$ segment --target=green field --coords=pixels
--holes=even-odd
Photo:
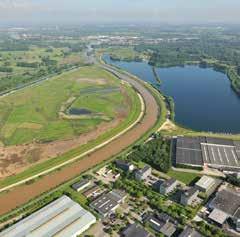
[[[186,184],[187,185],[188,185],[192,182],[199,177],[201,177],[201,175],[195,173],[185,172],[178,171],[172,170],[170,170],[167,174],[167,175],[180,181]]]
[[[42,41],[29,41],[26,45],[26,42],[16,42],[12,43],[9,41],[5,42],[0,42],[0,92],[7,91],[19,86],[21,86],[32,82],[55,73],[60,73],[67,69],[84,65],[86,64],[86,58],[84,54],[84,47],[79,41],[77,48],[73,48],[75,44],[68,42],[59,42],[57,46],[56,43],[52,42]]]
[[[52,167],[53,167],[73,158],[74,157],[79,155],[100,144],[110,138],[122,131],[132,124],[138,117],[141,111],[141,104],[139,99],[137,95],[133,89],[129,86],[125,86],[126,93],[128,94],[129,100],[129,112],[127,116],[118,126],[111,129],[99,136],[98,138],[67,152],[64,154],[57,157],[38,164],[20,173],[13,176],[10,176],[0,181],[0,188],[7,186],[41,172]],[[87,67],[89,68],[80,69],[80,71],[72,73],[67,73],[64,78],[72,78],[72,75],[79,74],[84,78],[93,78],[98,79],[101,74],[101,78],[107,78],[109,82],[110,87],[118,85],[119,87],[119,81],[117,80],[110,74],[97,67]],[[52,83],[56,80],[63,78],[63,76],[61,76],[48,82]],[[111,97],[114,99],[119,96],[119,94],[115,97]],[[32,87],[28,89],[33,89]],[[13,95],[16,96],[17,94]],[[21,92],[18,93],[21,94]],[[91,120],[88,121],[91,122]]]
[[[77,109],[82,108],[87,109],[94,113],[101,113],[102,116],[112,119],[116,117],[120,110],[128,111],[129,106],[120,90],[121,86],[119,81],[114,79],[112,75],[97,67],[84,67],[76,71],[64,74],[55,78],[37,85],[25,89],[0,99],[0,139],[3,144],[8,145],[12,145],[26,143],[34,141],[45,142],[61,139],[71,138],[88,131],[102,122],[105,119],[100,117],[94,117],[90,115],[83,118],[71,119],[61,118],[59,112],[62,106],[66,105],[69,99],[74,98],[73,104],[68,105]]]
[[[136,51],[135,51],[133,47],[110,47],[112,48],[108,48],[104,49],[105,52],[109,54],[112,58],[113,59],[126,61],[139,60],[147,57],[147,55],[143,53],[139,53]]]

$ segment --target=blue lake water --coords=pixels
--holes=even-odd
[[[156,71],[162,82],[160,89],[164,94],[174,98],[175,106],[175,121],[184,126],[199,131],[207,131],[225,133],[240,133],[240,97],[232,90],[228,76],[211,68],[201,68],[197,66],[186,66],[184,67],[156,68]],[[152,69],[152,67],[145,62],[136,62],[112,61],[108,55],[104,55],[104,60],[109,63],[117,66],[137,76],[145,81],[155,84],[156,82]]]

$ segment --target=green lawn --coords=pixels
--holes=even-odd
[[[76,98],[73,106],[77,108],[85,108],[101,114],[111,119],[115,118],[118,112],[122,110],[128,112],[129,107],[128,102],[124,99],[125,95],[120,90],[120,81],[114,79],[112,75],[102,69],[95,67],[84,67],[74,72],[62,74],[62,75],[33,87],[30,87],[0,99],[0,141],[6,145],[13,145],[31,142],[33,139],[42,142],[51,141],[61,139],[70,138],[92,129],[103,120],[98,118],[72,119],[64,119],[59,116],[61,106],[72,97]],[[118,88],[110,93],[100,92],[102,91],[113,88]],[[95,93],[83,93],[89,89],[99,91]],[[101,79],[101,83],[97,82]]]
[[[167,175],[180,181],[186,184],[187,185],[188,185],[193,181],[199,177],[201,177],[201,175],[193,173],[183,172],[172,170],[170,170],[167,174]]]

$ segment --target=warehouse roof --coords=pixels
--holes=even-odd
[[[214,209],[215,208],[220,210],[232,216],[236,213],[237,209],[239,209],[240,205],[240,194],[233,191],[229,189],[223,189],[217,193],[215,198],[211,201],[209,206]]]
[[[235,211],[234,216],[235,218],[239,219],[240,217],[240,207]]]
[[[135,223],[130,225],[121,233],[124,237],[149,237],[150,235],[147,231],[140,226]]]
[[[237,157],[237,155],[236,150],[234,146],[225,145],[213,144],[202,143],[201,146],[202,146],[203,156],[204,163],[221,167],[231,167],[235,168],[240,167],[240,163]]]
[[[240,142],[235,141],[228,139],[223,139],[208,137],[178,137],[176,144],[176,164],[180,164],[194,166],[198,166],[196,167],[202,166],[206,164],[211,167],[228,170],[240,170]]]
[[[74,190],[78,190],[78,189],[83,187],[88,184],[90,184],[90,181],[88,179],[84,179],[78,182],[73,184],[72,187]]]
[[[107,194],[110,199],[111,197],[111,199],[116,201],[118,203],[122,202],[126,197],[127,195],[124,191],[118,190],[113,190],[111,191]]]
[[[222,225],[226,220],[229,216],[228,214],[218,209],[214,209],[210,214],[208,217],[210,219],[216,222],[217,223]]]
[[[106,215],[117,208],[118,207],[120,202],[124,202],[123,201],[126,196],[126,193],[122,191],[118,190],[113,190],[112,192],[106,193],[102,195],[91,203],[90,206],[96,210],[96,211],[105,216]]]
[[[99,186],[95,185],[91,187],[85,191],[83,193],[84,196],[89,197],[94,193],[100,190],[101,188]]]
[[[179,137],[177,138],[176,153],[176,163],[179,164],[184,164],[196,166],[202,166],[203,164],[202,153],[200,144],[201,142],[205,142],[205,139],[201,137],[192,138],[190,137]]]
[[[75,234],[80,234],[88,228],[92,224],[96,222],[96,218],[89,212],[84,209],[78,204],[66,196],[62,196],[62,197],[51,203],[46,206],[33,214],[10,227],[0,233],[0,237],[22,237],[27,236],[31,237],[46,236],[52,236],[57,234],[58,237],[65,236],[71,236]]]
[[[207,176],[202,176],[195,185],[204,189],[208,189],[212,187],[215,183],[215,179],[211,177]]]
[[[233,146],[234,144],[233,140],[220,138],[208,137],[206,137],[206,139],[207,143],[212,144],[224,145],[229,146]]]
[[[105,215],[107,214],[119,206],[118,202],[109,198],[106,194],[104,194],[91,203],[91,207],[95,209],[95,210],[101,214]]]

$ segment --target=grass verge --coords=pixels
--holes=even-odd
[[[201,177],[201,175],[194,173],[184,172],[172,170],[168,171],[167,175],[180,181],[186,184],[187,185],[191,184],[193,181],[200,177]]]

